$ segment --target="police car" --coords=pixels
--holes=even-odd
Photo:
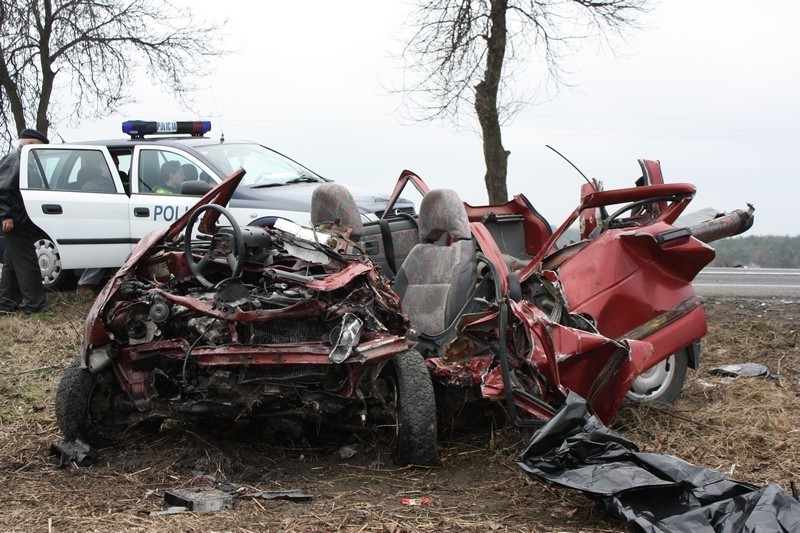
[[[270,225],[278,218],[285,218],[301,224],[309,223],[312,190],[327,180],[282,154],[252,142],[209,138],[211,123],[207,121],[167,122],[127,121],[121,126],[128,139],[85,142],[56,145],[30,145],[22,148],[20,186],[28,214],[41,231],[36,247],[45,287],[55,289],[72,279],[72,270],[121,266],[139,239],[149,232],[174,222],[203,194],[241,166],[248,172],[227,207],[241,225]],[[349,187],[366,220],[379,217],[386,205],[387,197]],[[395,210],[414,213],[414,205],[405,200]]]

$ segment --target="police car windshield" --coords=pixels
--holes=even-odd
[[[282,155],[258,144],[248,143],[227,143],[218,145],[198,146],[194,148],[207,158],[227,176],[241,167],[246,170],[246,174],[242,181],[241,185],[253,188],[270,187],[285,185],[289,183],[314,182],[323,181],[321,177]]]

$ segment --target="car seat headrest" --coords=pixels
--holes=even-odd
[[[363,225],[359,209],[352,195],[345,186],[334,183],[325,183],[313,190],[311,202],[311,220],[314,225],[326,224],[332,224],[351,229],[351,238],[356,241],[363,232]]]
[[[449,234],[454,241],[471,239],[471,232],[468,217],[463,203],[458,195],[454,190],[446,189],[434,189],[425,195],[420,205],[419,224],[420,238],[422,242],[435,242],[445,233]]]

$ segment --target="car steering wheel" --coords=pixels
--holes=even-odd
[[[626,221],[620,221],[618,227],[634,227],[642,225],[637,221],[631,219],[645,212],[643,208],[651,204],[674,200],[677,198],[674,196],[663,196],[659,197],[653,197],[635,201],[625,205],[603,220],[602,227],[604,231],[610,229],[617,218],[622,214],[628,211],[632,211],[631,217]]]
[[[216,204],[207,204],[198,208],[190,217],[185,228],[184,249],[188,266],[190,270],[200,284],[207,288],[211,288],[215,286],[203,276],[202,272],[207,264],[216,258],[224,257],[232,273],[230,277],[237,277],[241,275],[243,268],[242,254],[244,250],[244,241],[241,229],[231,213],[224,208]],[[199,261],[195,261],[193,253],[193,245],[191,237],[194,226],[200,215],[209,210],[217,211],[227,219],[231,227],[233,238],[228,240],[230,249],[215,248],[216,241],[212,239],[210,246]]]

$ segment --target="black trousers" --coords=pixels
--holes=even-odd
[[[0,287],[0,311],[13,311],[19,309],[25,312],[34,312],[42,309],[45,305],[45,295],[35,249],[35,235],[33,229],[26,225],[16,227],[10,232],[4,233],[5,249]]]

